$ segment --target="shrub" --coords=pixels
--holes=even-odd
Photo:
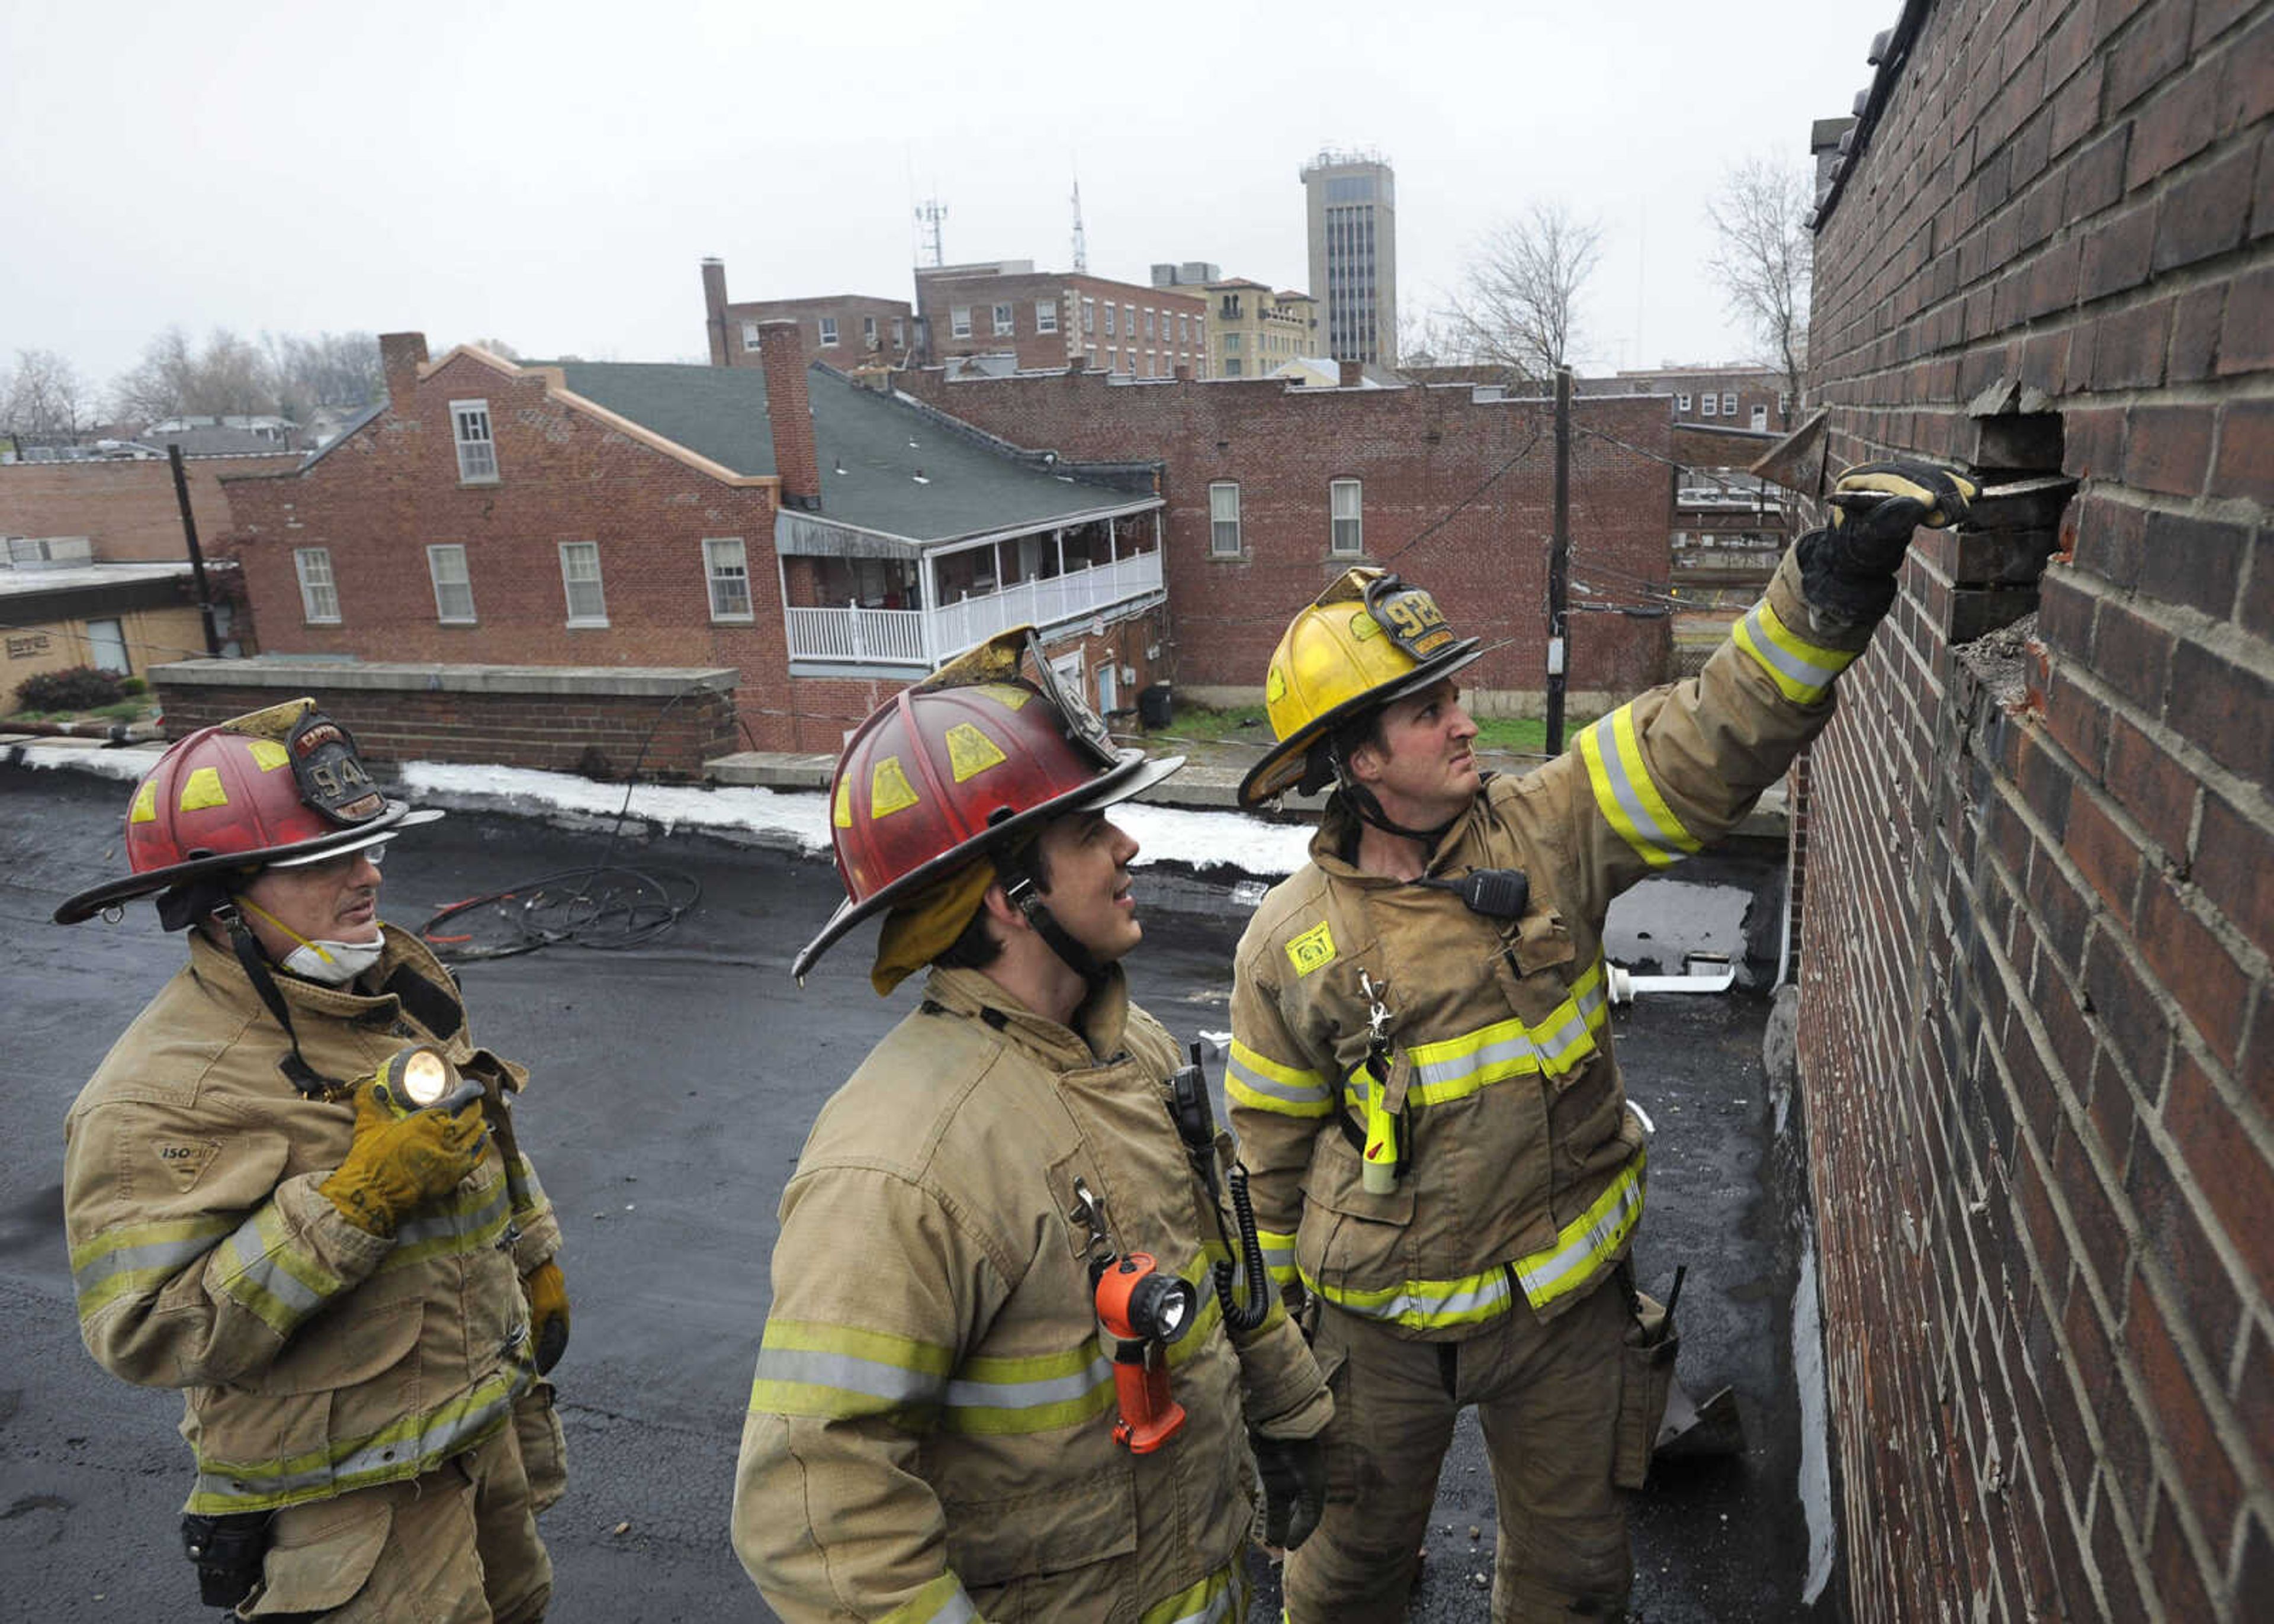
[[[124,697],[141,697],[148,693],[148,685],[145,679],[139,676],[128,676],[120,680],[119,692]]]
[[[16,701],[19,710],[48,711],[70,711],[91,710],[118,702],[122,696],[122,684],[117,674],[90,666],[78,666],[34,675],[25,680],[18,688]]]

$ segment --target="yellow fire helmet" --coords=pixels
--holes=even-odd
[[[1352,568],[1293,619],[1271,657],[1266,684],[1267,711],[1278,743],[1244,778],[1239,794],[1243,807],[1255,807],[1297,786],[1304,778],[1308,753],[1333,730],[1368,711],[1429,686],[1480,658],[1481,639],[1457,637],[1429,593],[1376,568]]]

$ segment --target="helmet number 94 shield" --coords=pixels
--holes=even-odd
[[[1406,586],[1396,574],[1388,574],[1367,583],[1363,598],[1368,613],[1403,650],[1419,665],[1457,640],[1431,595],[1422,589]]]

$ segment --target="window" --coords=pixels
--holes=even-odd
[[[488,405],[485,400],[453,401],[450,405],[461,483],[493,483],[499,476]]]
[[[1156,340],[1156,312],[1150,308],[1144,310],[1144,336],[1149,342]]]
[[[896,317],[892,321],[892,342],[895,347],[904,346],[906,340],[906,324],[905,318]]]
[[[818,334],[820,345],[824,347],[835,347],[839,342],[839,331],[837,319],[832,316],[823,316],[818,319]]]
[[[1055,334],[1058,329],[1058,311],[1055,301],[1043,300],[1035,303],[1036,331],[1041,334]]]
[[[1790,407],[1790,396],[1788,393],[1779,393],[1776,410],[1781,419],[1788,417]]]
[[[742,340],[746,351],[757,351],[761,347],[757,324],[754,321],[745,321],[742,325]]]
[[[1119,370],[1118,349],[1109,348],[1105,352],[1105,371],[1110,373]]]
[[[705,538],[703,546],[712,620],[749,620],[753,616],[745,545],[742,538]]]
[[[1117,316],[1116,306],[1109,301],[1104,307],[1104,335],[1109,337],[1117,336]]]
[[[1081,300],[1082,331],[1085,335],[1096,333],[1096,302],[1094,298],[1086,297]]]
[[[1768,408],[1764,404],[1757,404],[1751,407],[1750,425],[1751,428],[1756,431],[1763,431],[1767,429]]]
[[[1241,350],[1241,335],[1235,332],[1224,335],[1223,341],[1223,348],[1227,355],[1237,354]]]
[[[304,620],[312,623],[338,623],[342,617],[328,547],[295,549],[294,558],[303,601]]]
[[[862,317],[862,321],[864,342],[868,348],[875,348],[878,331],[877,319],[872,315]]]
[[[951,330],[953,338],[968,338],[972,333],[971,306],[964,305],[952,307],[951,317]]]
[[[1136,312],[1134,305],[1124,304],[1124,311],[1126,329],[1128,336],[1135,339],[1138,331]]]
[[[1238,556],[1241,551],[1239,485],[1234,481],[1212,482],[1209,488],[1210,520],[1210,555],[1219,557]]]
[[[1356,555],[1363,552],[1361,500],[1361,482],[1356,479],[1338,479],[1330,483],[1330,551],[1337,555]]]
[[[563,542],[559,548],[569,627],[604,627],[607,625],[598,545],[596,542]]]
[[[1701,396],[1701,416],[1707,417],[1712,417],[1717,415],[1717,395],[1707,392]]]
[[[1676,410],[1686,413],[1691,410],[1691,395],[1687,393],[1677,393],[1675,396]]]
[[[1013,335],[1015,329],[1013,304],[998,303],[993,306],[993,330],[996,336]]]
[[[1733,392],[1724,392],[1721,396],[1721,415],[1733,417],[1737,415],[1736,395]]]
[[[1177,321],[1178,337],[1178,342],[1189,342],[1189,313],[1179,313]]]
[[[1243,360],[1236,356],[1227,356],[1222,363],[1223,375],[1226,378],[1238,378],[1243,376]]]
[[[471,624],[477,619],[463,545],[435,545],[426,548],[439,621],[445,624]]]

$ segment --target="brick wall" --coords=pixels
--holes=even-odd
[[[0,534],[35,537],[87,536],[98,562],[175,561],[188,557],[170,466],[165,460],[0,464]],[[220,479],[289,471],[299,462],[299,452],[226,457],[184,457],[185,473],[201,546],[211,557],[234,524],[228,491]]]
[[[1818,227],[1810,391],[1830,408],[1834,464],[1902,450],[2078,481],[2064,513],[1915,547],[1896,613],[1844,683],[1841,717],[1812,753],[1800,1050],[1811,1141],[1849,1603],[1857,1619],[2262,1617],[2274,1594],[2274,554],[2264,527],[2274,487],[2274,8],[2233,0],[1944,0],[1907,7],[1861,141]]]
[[[928,321],[931,358],[1013,352],[1020,367],[1049,370],[1065,366],[1071,357],[1094,354],[1094,365],[1104,370],[1166,379],[1181,365],[1200,376],[1205,370],[1207,305],[1198,290],[1153,288],[1071,273],[1001,274],[946,270],[917,272],[920,313]],[[992,319],[998,303],[1011,306],[1012,332],[998,335]],[[970,333],[955,335],[953,312],[960,307],[969,310]],[[1037,304],[1055,310],[1057,331],[1041,331]],[[1084,301],[1091,306],[1095,326],[1085,330]],[[1109,304],[1114,311],[1110,335],[1106,315]]]
[[[1115,385],[1091,372],[945,384],[936,371],[906,375],[907,391],[1016,444],[1080,460],[1159,460],[1163,465],[1165,573],[1175,637],[1174,676],[1180,690],[1216,701],[1259,700],[1269,657],[1291,616],[1352,562],[1385,564],[1430,588],[1458,630],[1487,636],[1489,650],[1464,680],[1487,713],[1538,713],[1545,684],[1547,541],[1552,527],[1553,408],[1539,401],[1475,403],[1468,388],[1291,390],[1272,380]],[[1572,580],[1596,589],[1571,602],[1645,605],[1667,590],[1674,469],[1668,465],[1669,403],[1660,397],[1574,401]],[[1604,709],[1664,679],[1668,641],[1666,620],[1578,612],[1571,620],[1573,706]],[[1329,483],[1344,477],[1361,480],[1364,554],[1357,559],[1329,556]],[[1222,480],[1239,485],[1242,549],[1236,557],[1212,556],[1209,485]]]
[[[195,662],[154,671],[169,738],[303,695],[312,696],[326,713],[350,728],[366,758],[385,763],[409,760],[483,763],[576,772],[604,778],[624,778],[637,763],[641,778],[700,779],[704,762],[740,748],[734,692],[712,688],[689,692],[699,673],[654,673],[636,685],[606,678],[583,683],[556,672],[531,672],[515,684],[493,669],[477,674],[441,668],[395,682],[366,673],[269,668],[253,675],[212,662]]]

